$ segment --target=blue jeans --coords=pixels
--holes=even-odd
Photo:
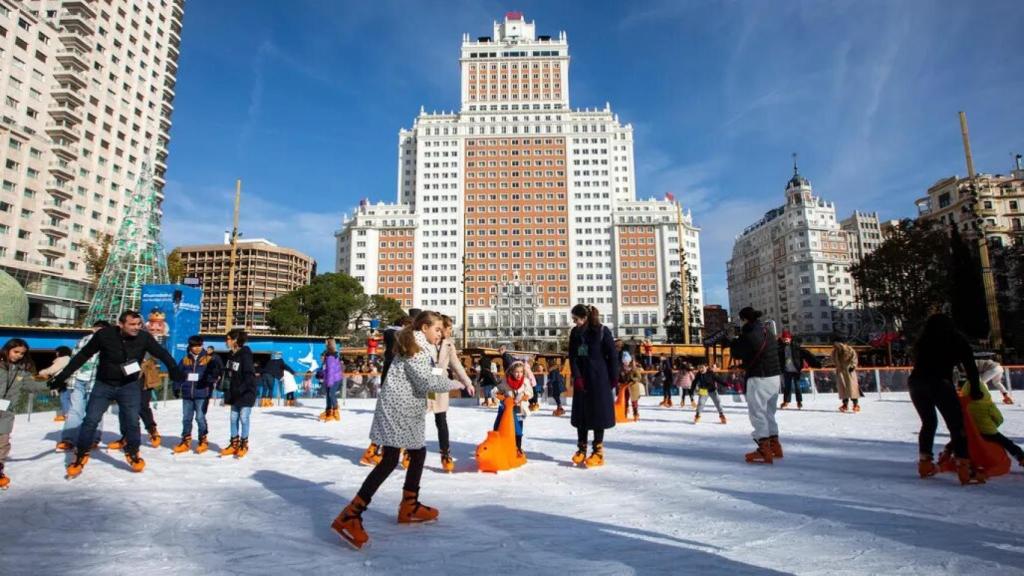
[[[239,436],[244,439],[248,438],[250,423],[250,415],[253,407],[246,407],[232,406],[230,418],[230,434],[232,438]],[[241,420],[241,434],[239,434],[239,424]]]
[[[124,434],[126,442],[125,452],[129,454],[135,454],[139,451],[140,441],[139,412],[141,400],[141,387],[135,381],[118,387],[98,380],[94,385],[87,404],[85,419],[81,426],[78,439],[76,443],[79,455],[89,450],[102,416],[112,401],[117,403],[120,428]]]
[[[59,395],[59,399],[61,407],[61,414],[66,416],[69,410],[70,406],[70,395],[71,391],[66,388],[61,391]]]
[[[282,396],[282,385],[280,379],[273,379],[271,387],[271,398],[277,399]]]
[[[200,437],[207,435],[208,431],[204,405],[207,399],[203,398],[196,399],[182,399],[183,418],[182,423],[182,437],[191,435],[193,417],[198,427],[198,432]]]
[[[64,413],[66,418],[62,432],[61,440],[74,444],[78,439],[81,426],[85,416],[86,406],[88,399],[86,392],[89,382],[73,379],[73,386],[69,391],[68,406]],[[99,442],[102,431],[102,416],[97,425],[95,436],[95,442]]]
[[[795,389],[796,400],[798,404],[802,404],[802,394],[800,386],[801,373],[784,372],[783,377],[784,381],[783,390],[783,403],[789,403],[791,398],[791,390]]]
[[[336,395],[337,390],[337,386],[325,388],[326,398],[326,405],[327,409],[334,409],[338,407],[338,403]]]

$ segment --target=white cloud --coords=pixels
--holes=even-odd
[[[296,249],[314,258],[317,262],[318,273],[334,270],[335,254],[334,233],[340,226],[343,211],[325,210],[313,210],[306,206],[286,205],[270,201],[243,189],[241,204],[239,229],[243,238],[265,238],[280,246]],[[233,187],[207,186],[187,189],[179,183],[171,181],[167,183],[163,223],[164,246],[169,251],[175,247],[185,245],[220,243],[232,224],[234,195]]]

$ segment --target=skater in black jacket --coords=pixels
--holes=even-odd
[[[167,366],[172,380],[180,380],[184,378],[172,356],[147,332],[142,330],[142,318],[137,312],[128,310],[120,315],[118,325],[97,331],[85,346],[76,354],[62,371],[49,382],[59,385],[65,381],[93,356],[99,353],[99,361],[96,371],[96,381],[89,398],[84,421],[80,429],[75,460],[66,468],[69,477],[79,476],[89,459],[89,451],[100,419],[111,401],[117,402],[121,427],[126,436],[126,458],[133,471],[142,472],[146,462],[138,455],[140,443],[139,414],[141,399],[139,379],[142,373],[142,363],[147,352]]]

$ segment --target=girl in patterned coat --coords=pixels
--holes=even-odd
[[[427,394],[467,388],[463,383],[449,380],[444,370],[436,365],[437,347],[443,337],[443,323],[441,315],[425,310],[417,315],[411,326],[402,329],[396,337],[397,353],[389,370],[377,403],[370,435],[372,441],[383,447],[383,458],[369,474],[356,496],[333,521],[332,529],[355,548],[360,548],[370,539],[363,528],[361,513],[365,511],[375,493],[398,464],[401,450],[405,449],[410,456],[398,517],[398,523],[416,523],[436,520],[439,511],[419,503],[418,496],[426,452],[424,407]]]

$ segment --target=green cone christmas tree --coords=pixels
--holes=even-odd
[[[141,300],[142,285],[168,283],[168,277],[164,251],[160,240],[161,224],[160,195],[153,182],[149,164],[145,162],[135,189],[129,192],[126,212],[112,244],[109,256],[101,276],[86,319],[86,326],[98,320],[115,321],[123,310],[138,310]]]

